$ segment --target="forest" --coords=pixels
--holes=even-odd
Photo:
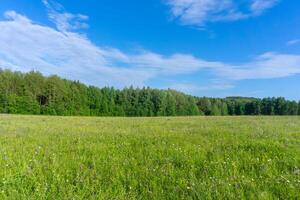
[[[78,81],[66,80],[55,75],[45,76],[38,72],[33,71],[25,73],[7,70],[0,70],[0,113],[25,114],[41,115],[82,116],[182,116],[205,115],[219,116],[232,115],[300,115],[300,102],[287,100],[282,97],[262,98],[235,97],[219,98],[197,97],[189,95],[170,89],[165,90],[157,89],[153,89],[148,87],[138,88],[130,87],[122,89],[116,89],[112,87],[99,88],[94,86],[88,86]]]

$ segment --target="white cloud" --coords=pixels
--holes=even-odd
[[[168,5],[170,6],[172,15],[186,25],[191,25],[204,26],[207,22],[226,21],[233,21],[252,17],[257,16],[261,14],[266,10],[274,6],[279,0],[250,0],[246,1],[234,0],[165,0]]]
[[[102,48],[96,46],[84,36],[73,32],[61,32],[49,27],[38,25],[31,22],[27,18],[9,10],[6,15],[10,20],[0,21],[0,58],[2,66],[14,67],[23,71],[38,70],[46,74],[58,74],[71,79],[78,79],[90,84],[103,85],[110,85],[123,86],[129,84],[140,85],[148,78],[152,75],[150,71],[145,72],[144,69],[134,69],[117,67],[109,61],[116,56],[115,50]]]
[[[18,14],[14,11],[8,11],[4,13],[4,17],[7,19],[10,19],[21,22],[25,24],[27,24],[31,23],[31,20],[30,20],[26,17]]]
[[[271,8],[277,3],[278,3],[279,0],[253,0],[253,1],[250,7],[252,12],[253,12],[254,15],[259,15],[264,11],[267,9]]]
[[[75,14],[69,13],[64,10],[63,6],[59,4],[52,0],[42,0],[43,4],[45,5],[48,10],[48,14],[49,18],[56,26],[58,30],[63,31],[69,31],[81,29],[88,28],[88,24],[84,22],[84,21],[88,20],[88,16],[80,14]]]
[[[300,55],[286,54],[282,54],[271,52],[269,52],[256,57],[254,61],[235,66],[233,65],[226,65],[222,68],[217,69],[219,75],[233,80],[256,79],[263,79],[280,78],[295,75],[300,73]]]
[[[290,46],[295,45],[300,43],[300,39],[294,39],[296,40],[291,40],[287,42],[287,45]]]
[[[202,66],[204,62],[190,55],[177,54],[170,56],[163,56],[149,51],[145,51],[135,54],[127,54],[115,48],[101,47],[95,45],[87,38],[83,35],[77,33],[64,30],[56,30],[49,27],[36,24],[27,18],[13,11],[9,11],[4,14],[8,19],[0,22],[0,60],[1,67],[15,69],[24,71],[37,70],[45,74],[57,74],[70,79],[78,79],[86,83],[100,86],[109,85],[120,87],[131,85],[139,86],[144,85],[146,81],[157,76],[162,76],[172,74],[181,74],[194,72],[202,68],[213,64],[207,62],[206,66]]]
[[[85,83],[100,86],[109,86],[122,87],[131,85],[138,86],[144,86],[150,80],[159,80],[164,79],[173,81],[172,88],[187,91],[199,91],[208,89],[217,90],[233,88],[234,81],[248,79],[261,79],[285,77],[300,74],[300,55],[273,53],[266,53],[257,57],[252,61],[237,65],[233,65],[217,61],[209,61],[198,58],[192,55],[178,53],[168,56],[162,55],[149,51],[142,51],[132,54],[126,53],[116,48],[98,46],[92,43],[86,36],[64,29],[62,30],[36,24],[26,17],[19,14],[13,11],[9,11],[4,14],[7,19],[0,21],[0,67],[23,71],[37,70],[47,75],[56,74],[69,79],[76,80],[80,80]],[[207,85],[199,86],[180,81],[176,81],[175,75],[196,75],[203,70],[209,70],[216,80],[223,80],[220,82],[213,82]]]
[[[195,83],[187,82],[173,83],[168,86],[168,88],[175,88],[180,91],[190,94],[196,95],[204,91],[212,91],[210,90],[219,91],[231,89],[235,87],[234,84],[231,83],[227,81],[224,81],[219,79],[215,79],[213,80],[208,81],[208,83],[204,85],[200,85]]]
[[[172,75],[179,74],[189,74],[205,68],[215,68],[221,66],[222,66],[222,64],[218,62],[210,62],[203,60],[202,60],[191,55],[181,54],[175,54],[169,57],[167,57],[157,54],[150,52],[143,52],[142,54],[133,56],[130,59],[129,63],[135,66],[145,68],[152,68],[156,70],[159,70],[160,73]]]

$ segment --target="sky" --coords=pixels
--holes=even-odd
[[[86,84],[102,87],[107,86],[122,88],[131,86],[138,87],[148,86],[163,89],[171,88],[196,96],[222,97],[231,96],[267,97],[280,96],[293,100],[300,100],[300,0],[148,0],[144,1],[136,0],[29,0],[0,0],[0,68],[26,72],[34,70],[39,71],[45,75],[51,75],[55,74],[67,79],[78,80]]]

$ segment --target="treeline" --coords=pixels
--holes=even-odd
[[[58,115],[106,116],[175,116],[198,115],[295,115],[300,114],[300,102],[288,101],[283,98],[271,98],[259,99],[253,98],[231,97],[222,99],[218,98],[202,98],[194,97],[171,89],[165,90],[161,90],[148,88],[135,88],[131,87],[120,90],[110,87],[100,88],[92,86],[87,86],[77,81],[71,81],[55,76],[46,77],[38,72],[21,73],[8,70],[0,70],[0,113],[29,114]]]
[[[228,97],[223,99],[215,98],[207,98],[198,98],[197,103],[199,110],[206,115],[300,115],[300,100],[298,103],[295,101],[289,101],[282,97],[274,98],[265,98],[261,99],[255,98],[233,97]]]

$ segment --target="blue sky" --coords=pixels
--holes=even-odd
[[[113,86],[119,88],[132,85],[138,87],[147,86],[159,88],[173,88],[193,95],[221,97],[230,96],[252,96],[256,97],[277,96],[283,96],[289,99],[300,100],[300,1],[296,0],[150,0],[146,1],[130,0],[79,0],[75,2],[68,0],[1,0],[0,7],[0,67],[23,71],[37,70],[46,75],[57,74],[68,79],[79,80],[87,84],[99,86]]]

